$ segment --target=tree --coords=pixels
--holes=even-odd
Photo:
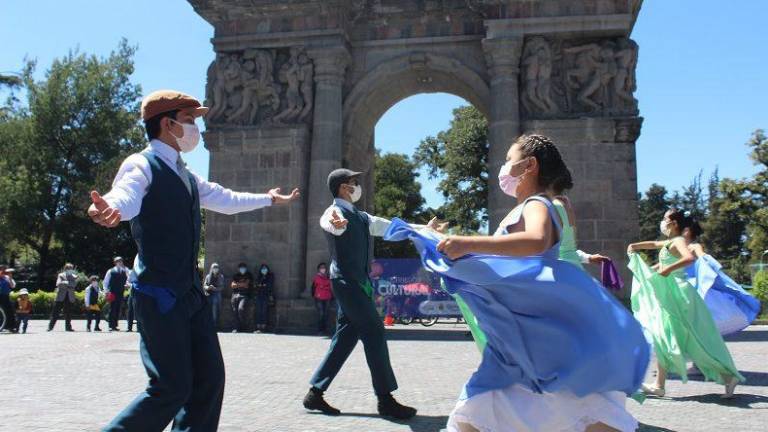
[[[423,140],[415,151],[414,160],[418,165],[425,165],[428,169],[430,178],[441,178],[437,188],[445,199],[445,204],[437,209],[437,214],[449,222],[456,231],[476,231],[487,224],[488,188],[488,123],[484,115],[471,105],[455,108],[449,130],[439,132],[436,137],[428,137]]]
[[[88,269],[103,269],[110,265],[112,254],[131,256],[135,251],[125,223],[116,231],[100,229],[88,220],[85,212],[89,203],[88,192],[92,189],[107,189],[119,163],[126,155],[140,149],[144,143],[143,132],[139,124],[139,109],[140,87],[130,82],[135,50],[124,39],[115,51],[104,59],[73,52],[60,59],[55,60],[41,82],[34,79],[36,63],[28,61],[21,75],[26,95],[25,103],[11,106],[0,123],[0,152],[3,156],[0,169],[0,228],[9,229],[18,242],[33,249],[38,257],[38,283],[40,287],[51,286],[52,272],[66,260]]]
[[[746,144],[750,149],[750,158],[759,168],[758,172],[750,179],[744,180],[740,184],[744,194],[744,199],[750,203],[752,212],[750,213],[749,222],[747,226],[748,240],[747,245],[753,257],[760,258],[768,248],[768,139],[763,129],[757,129]]]
[[[707,197],[702,186],[703,171],[700,171],[697,176],[692,179],[690,185],[683,187],[682,193],[675,192],[670,204],[675,207],[684,211],[690,212],[691,216],[700,221],[706,217],[707,207]]]
[[[660,237],[659,225],[665,213],[670,207],[672,203],[668,196],[668,192],[666,187],[653,183],[645,193],[645,196],[639,196],[638,203],[639,221],[640,227],[639,234],[642,241],[657,239]]]
[[[377,150],[375,157],[374,179],[375,189],[373,208],[373,213],[378,216],[389,218],[399,217],[410,222],[423,223],[427,222],[423,207],[425,201],[421,194],[421,185],[416,181],[419,176],[416,165],[407,155],[401,154],[388,153],[383,155]],[[418,255],[410,242],[386,242],[380,239],[375,239],[374,246],[374,256],[378,258],[399,258],[414,257]]]

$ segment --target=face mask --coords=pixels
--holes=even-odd
[[[261,274],[264,275],[268,274],[268,269],[266,268],[262,268],[260,271]]]
[[[666,220],[662,220],[660,224],[660,231],[664,236],[669,237],[671,236],[671,230],[669,226],[669,224]]]
[[[171,134],[176,140],[181,152],[187,153],[193,151],[199,143],[200,137],[200,133],[196,124],[190,124],[182,123],[172,120],[176,123],[181,125],[183,129],[183,134],[181,137],[177,137],[172,132]]]
[[[219,269],[217,268],[216,268],[212,270],[213,274],[217,274],[219,273]]]
[[[320,274],[326,274],[326,270],[327,271],[325,268],[321,268],[319,271]]]
[[[93,287],[97,287],[98,286],[98,282],[95,282],[95,281],[91,283],[92,288]]]
[[[362,189],[360,185],[355,185],[352,193],[350,197],[352,203],[358,202],[361,197],[362,193]]]
[[[501,168],[498,177],[500,189],[508,196],[516,197],[517,193],[517,188],[520,182],[522,176],[513,176],[509,174],[513,165],[512,161],[507,161]]]
[[[239,271],[241,274],[245,274],[245,273],[247,269],[245,267],[241,267],[240,266]]]

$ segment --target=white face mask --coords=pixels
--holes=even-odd
[[[671,230],[667,221],[663,219],[660,223],[660,231],[664,236],[669,237],[671,236]]]
[[[356,185],[353,187],[353,191],[350,197],[352,203],[356,203],[361,198],[362,194],[362,188],[360,185]]]
[[[217,268],[215,268],[212,270],[213,274],[217,274],[219,273],[219,269]]]
[[[173,122],[181,125],[183,129],[183,136],[178,137],[169,131],[176,140],[181,152],[187,153],[194,150],[198,144],[200,139],[200,131],[196,124],[181,123],[172,119]]]
[[[241,267],[240,266],[239,271],[241,274],[245,274],[247,269],[245,267]]]

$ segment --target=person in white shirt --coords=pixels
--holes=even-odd
[[[215,431],[218,427],[224,388],[224,365],[209,303],[203,291],[197,270],[202,208],[222,213],[231,214],[294,201],[300,196],[297,188],[289,195],[282,195],[278,187],[263,194],[234,192],[188,171],[179,153],[192,152],[201,138],[194,120],[208,112],[195,98],[177,91],[165,90],[149,94],[142,102],[141,111],[150,143],[143,152],[129,156],[121,165],[110,192],[102,197],[95,190],[91,194],[93,203],[87,212],[93,221],[105,227],[115,227],[122,221],[129,221],[138,252],[133,268],[137,279],[131,297],[141,339],[140,351],[149,379],[148,387],[106,427],[104,431],[161,431],[173,420],[172,431]]]

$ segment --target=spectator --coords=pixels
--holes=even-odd
[[[327,331],[328,311],[333,296],[330,279],[327,273],[327,263],[320,263],[317,267],[317,274],[314,276],[311,289],[312,295],[315,301],[315,306],[319,314],[318,329],[318,334],[323,334]]]
[[[255,283],[256,295],[256,313],[255,311],[256,332],[259,333],[266,331],[269,317],[269,306],[274,303],[273,290],[274,280],[274,276],[267,264],[262,263]]]
[[[233,292],[231,300],[231,305],[235,319],[235,328],[233,332],[242,331],[245,324],[247,324],[247,307],[252,298],[254,280],[252,274],[249,272],[245,263],[238,264],[238,273],[233,276],[231,286]]]
[[[19,295],[16,302],[17,304],[16,312],[17,322],[17,332],[20,327],[22,333],[27,333],[28,321],[30,316],[32,312],[32,304],[29,298],[29,294],[27,289],[22,289],[19,291]]]
[[[71,310],[75,302],[75,293],[77,277],[74,269],[74,265],[70,263],[66,263],[62,272],[58,274],[56,284],[56,296],[48,327],[48,331],[52,331],[63,308],[65,323],[65,331],[70,332],[74,331],[71,325]]]
[[[128,292],[126,299],[127,307],[127,332],[133,332],[134,316],[133,295],[134,291],[134,287],[138,280],[136,273],[132,268],[128,275],[128,283],[129,287]]]
[[[91,332],[91,322],[95,321],[94,331],[100,332],[101,310],[99,304],[99,299],[100,289],[98,276],[93,275],[89,279],[89,284],[85,291],[84,299],[86,312],[87,322],[86,331]]]
[[[110,306],[108,322],[110,331],[119,331],[118,323],[124,298],[124,292],[127,285],[128,277],[128,270],[125,266],[122,258],[118,256],[113,259],[115,266],[107,271],[104,278],[104,287],[107,292],[107,300],[110,301]]]
[[[209,273],[205,277],[203,286],[208,299],[211,304],[214,327],[217,328],[221,304],[221,292],[225,286],[225,277],[220,271],[219,265],[216,263],[212,263]]]
[[[5,265],[0,265],[0,308],[2,308],[6,315],[6,323],[5,327],[10,331],[14,332],[18,331],[15,320],[14,309],[10,299],[10,293],[15,285],[9,271]]]

